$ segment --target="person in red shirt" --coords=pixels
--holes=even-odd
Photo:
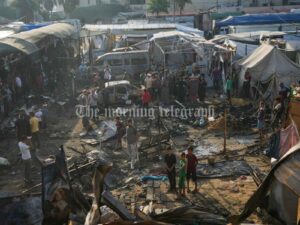
[[[151,100],[151,96],[149,91],[146,89],[144,89],[144,91],[142,95],[142,101],[143,107],[149,108],[148,107]]]
[[[197,181],[196,168],[198,163],[198,159],[197,158],[193,153],[193,148],[191,145],[188,149],[188,152],[186,156],[187,162],[187,191],[190,192],[189,186],[189,182],[191,178],[192,179],[195,185],[195,189],[193,191],[195,194],[198,190],[197,185]]]

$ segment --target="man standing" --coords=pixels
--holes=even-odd
[[[166,168],[169,181],[170,185],[169,192],[174,191],[176,191],[176,168],[175,170],[176,162],[176,157],[172,150],[171,146],[170,145],[167,149],[167,153],[166,153],[164,161],[166,165]]]
[[[151,90],[152,86],[152,81],[151,74],[148,73],[146,76],[145,81],[144,79],[144,84],[146,89]]]
[[[150,92],[146,89],[144,89],[144,91],[142,95],[142,103],[144,108],[148,108],[149,106],[150,100],[151,102],[151,97]]]
[[[193,153],[193,148],[191,145],[188,149],[188,152],[186,156],[187,160],[187,191],[190,192],[189,186],[189,182],[191,178],[192,179],[195,185],[195,189],[193,191],[195,194],[198,191],[197,186],[197,181],[196,168],[198,163],[198,159],[197,158]]]
[[[116,129],[117,127],[116,134],[116,144],[115,149],[118,150],[118,149],[122,149],[122,138],[124,135],[124,126],[120,118],[121,117],[117,117],[115,118],[116,124]]]
[[[20,110],[19,112],[17,121],[15,123],[17,138],[19,142],[23,136],[30,136],[30,128],[29,119],[28,117],[23,110]]]
[[[88,97],[89,114],[90,118],[95,120],[96,118],[97,120],[98,115],[98,111],[97,107],[98,101],[98,94],[96,89],[92,89],[89,94]]]
[[[22,160],[24,164],[24,180],[26,184],[28,184],[32,183],[31,176],[31,161],[30,146],[29,142],[26,136],[22,136],[21,139],[18,144],[21,154]]]
[[[212,72],[213,84],[214,88],[218,95],[220,92],[220,83],[222,78],[221,71],[217,68],[219,67],[215,67],[213,71]]]
[[[280,128],[281,123],[282,115],[284,111],[283,105],[281,101],[281,97],[277,97],[275,100],[274,106],[273,109],[272,126],[273,131],[277,130],[276,129],[276,128]]]
[[[206,89],[207,83],[205,79],[205,75],[203,74],[202,73],[199,79],[198,88],[198,93],[199,101],[202,102],[203,102],[206,96]]]
[[[30,121],[29,121],[30,123],[32,139],[33,149],[35,150],[40,148],[40,144],[39,129],[39,119],[35,116],[34,112],[30,112]]]
[[[105,82],[108,82],[112,79],[111,70],[107,64],[104,69],[104,78]]]
[[[139,160],[137,145],[138,137],[136,128],[133,126],[132,121],[130,118],[128,121],[128,124],[126,128],[126,134],[128,150],[131,160],[131,169],[134,169],[134,163]]]
[[[262,141],[264,134],[263,136],[263,131],[265,124],[265,105],[263,101],[261,101],[259,106],[257,118],[257,127],[259,132],[261,145],[262,147]]]

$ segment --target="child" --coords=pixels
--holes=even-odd
[[[180,160],[179,177],[179,196],[185,196],[185,186],[186,174],[187,176],[186,172],[187,166],[186,161],[186,157],[185,153],[182,153],[181,156]]]
[[[188,149],[188,154],[186,155],[187,163],[187,191],[190,192],[189,186],[191,178],[195,185],[195,189],[193,191],[194,193],[198,192],[197,185],[197,179],[196,170],[198,162],[198,161],[197,157],[193,154],[193,148],[191,145]]]

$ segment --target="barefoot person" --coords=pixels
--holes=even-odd
[[[263,101],[261,101],[260,104],[258,111],[257,122],[257,126],[259,133],[261,145],[262,145],[263,137],[263,131],[265,124],[265,105]]]
[[[115,120],[117,130],[116,131],[116,142],[115,149],[118,150],[118,149],[122,149],[122,137],[124,136],[125,132],[124,126],[120,118],[121,117],[116,117]]]
[[[187,166],[186,157],[185,153],[182,153],[181,156],[180,161],[179,165],[180,163],[179,174],[179,197],[184,197],[186,194],[185,186],[185,182],[187,175]]]
[[[198,191],[197,187],[197,183],[196,168],[198,163],[198,159],[197,158],[193,153],[193,148],[191,145],[188,149],[188,152],[186,156],[187,162],[187,191],[190,192],[189,186],[190,180],[191,178],[193,181],[195,186],[195,190],[194,188],[193,192],[197,192]]]
[[[25,184],[29,184],[32,183],[31,176],[31,160],[30,145],[29,141],[26,136],[22,136],[18,144],[21,154],[22,159],[24,166],[24,178]]]
[[[175,168],[176,164],[176,157],[172,150],[171,146],[170,145],[167,149],[167,153],[166,153],[164,161],[165,161],[167,173],[170,185],[169,190],[169,192],[175,191],[176,189],[176,172]]]
[[[133,126],[132,121],[130,118],[128,121],[128,124],[126,128],[126,135],[128,150],[130,157],[131,161],[130,165],[132,170],[133,168],[134,170],[134,165],[139,159],[137,146],[138,136],[136,128]]]

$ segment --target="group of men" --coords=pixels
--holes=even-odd
[[[194,155],[192,146],[190,146],[187,150],[187,155],[185,152],[181,153],[179,164],[178,177],[178,192],[179,196],[185,196],[186,194],[186,185],[184,184],[187,184],[187,191],[189,194],[190,190],[190,181],[191,179],[194,183],[194,187],[195,187],[193,191],[194,193],[198,191],[197,182],[196,168],[198,163],[198,158]],[[176,156],[171,147],[170,146],[167,148],[167,152],[165,156],[164,160],[169,181],[170,185],[169,192],[177,192],[176,179],[176,169],[177,161]]]
[[[20,151],[23,164],[24,164],[24,178],[25,184],[31,184],[32,182],[31,174],[31,170],[32,158],[36,159],[36,153],[40,148],[41,144],[40,139],[40,131],[41,127],[45,127],[45,117],[41,115],[41,110],[37,110],[36,112],[30,112],[28,116],[24,110],[19,110],[18,117],[15,125],[16,127],[16,131],[18,142],[18,147]],[[44,120],[41,119],[44,118]]]

